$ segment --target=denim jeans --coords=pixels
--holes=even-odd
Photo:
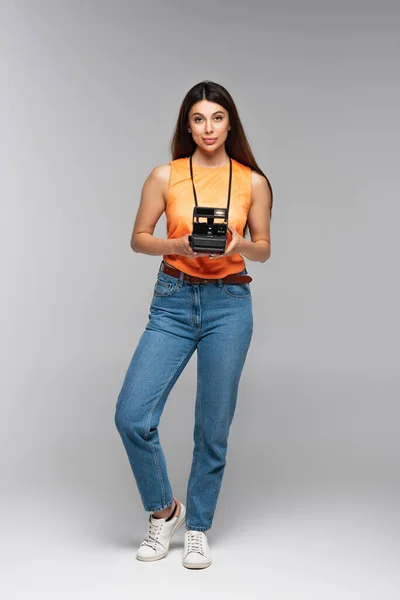
[[[163,272],[160,265],[155,281],[148,320],[129,365],[115,407],[115,424],[123,442],[145,511],[158,511],[173,505],[173,494],[168,476],[165,457],[160,442],[158,428],[161,415],[170,392],[195,350],[197,350],[197,385],[194,421],[194,446],[186,499],[186,528],[205,532],[211,527],[225,467],[229,430],[234,415],[240,378],[253,332],[252,302],[250,284],[223,283],[221,279],[216,279],[215,283],[197,284],[184,281],[182,275],[176,278]],[[177,432],[184,424],[176,417]],[[247,274],[246,268],[239,274]]]

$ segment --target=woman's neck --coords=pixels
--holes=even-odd
[[[207,167],[219,167],[224,165],[229,161],[229,157],[224,148],[222,146],[221,150],[215,153],[211,154],[203,152],[199,149],[196,149],[192,156],[192,164]]]

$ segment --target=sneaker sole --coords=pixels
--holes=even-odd
[[[183,566],[187,568],[198,569],[205,568],[209,567],[212,563],[212,561],[210,561],[207,563],[185,563],[183,560],[182,562]]]
[[[141,557],[137,553],[136,558],[141,561],[148,562],[159,560],[165,557],[169,550],[170,541],[177,530],[184,522],[186,513],[186,507],[181,503],[181,511],[178,519],[174,527],[171,531],[170,535],[167,542],[167,548],[165,552],[161,554],[153,556],[147,557]]]

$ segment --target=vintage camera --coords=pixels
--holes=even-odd
[[[189,243],[194,252],[221,254],[225,253],[227,238],[227,228],[228,208],[222,208],[203,207],[195,206],[193,212],[193,225],[192,234],[188,236]],[[224,222],[213,222],[218,219]],[[199,219],[203,219],[201,222]]]

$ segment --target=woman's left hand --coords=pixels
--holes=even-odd
[[[232,234],[232,238],[225,251],[223,254],[210,254],[209,257],[211,259],[215,259],[224,257],[236,253],[240,253],[239,249],[244,239],[233,227],[228,224],[227,227]]]

